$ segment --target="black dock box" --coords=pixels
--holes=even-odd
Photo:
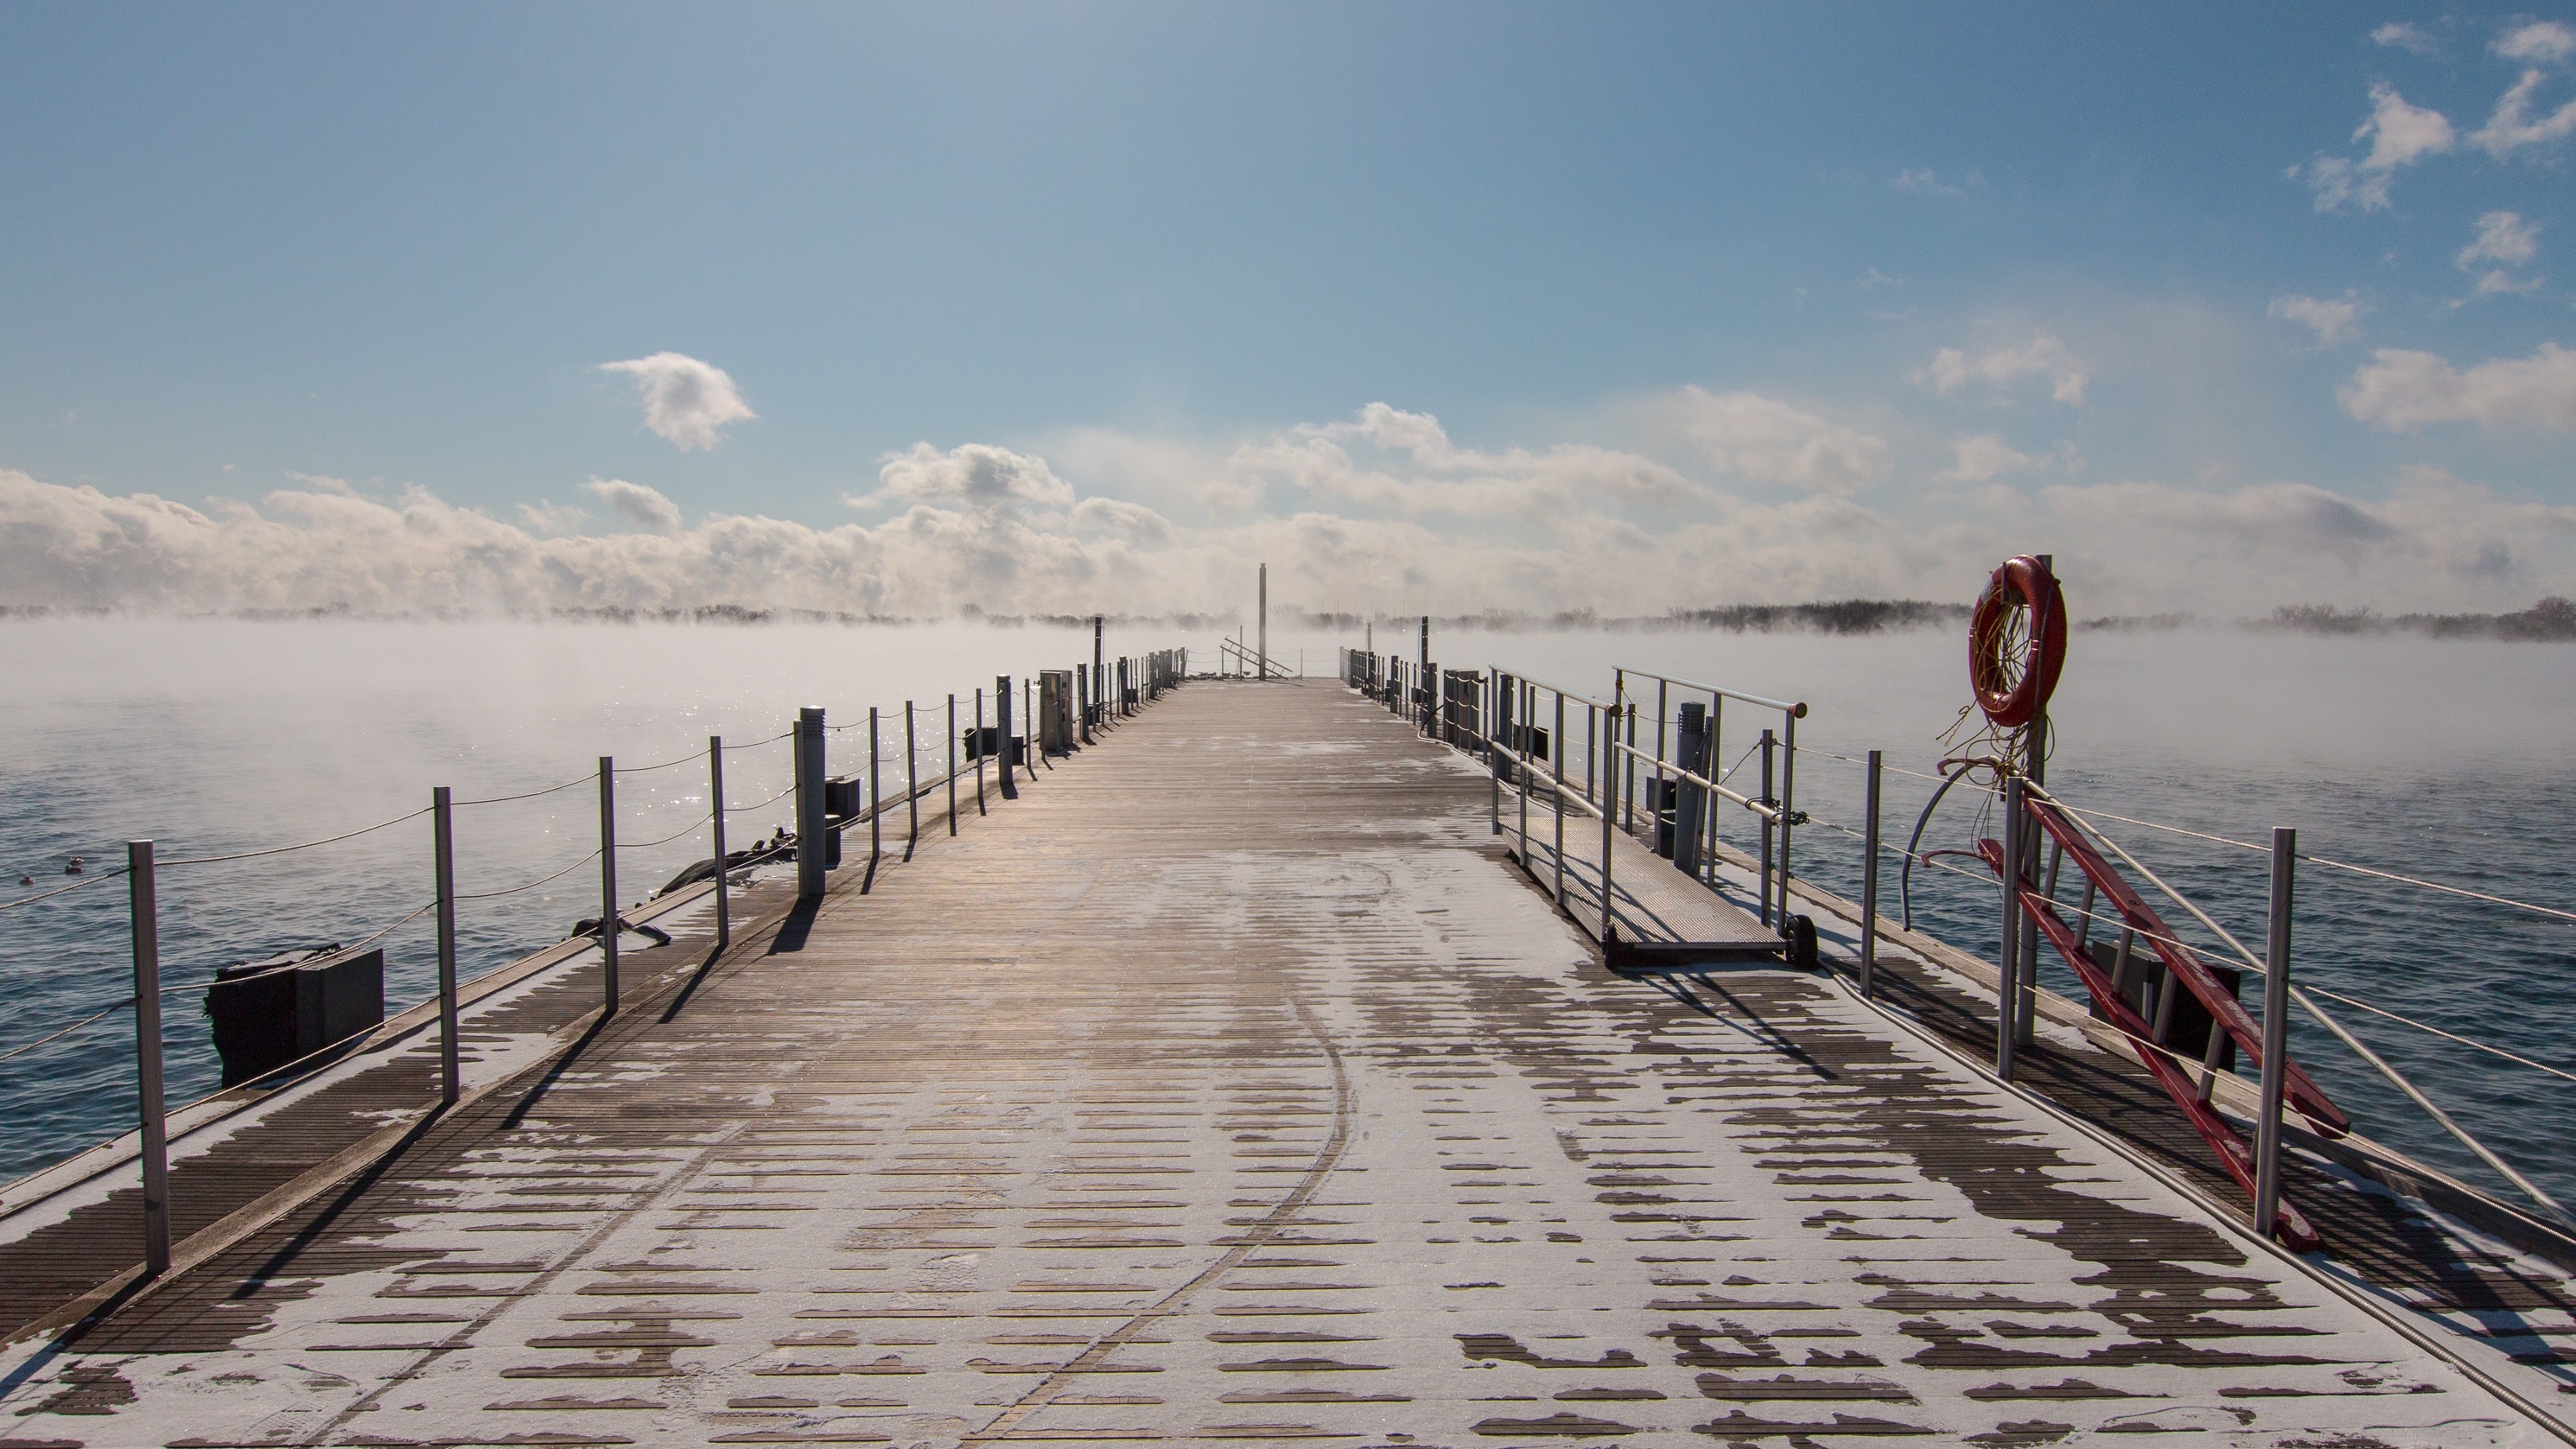
[[[384,1020],[382,949],[336,957],[334,946],[287,951],[267,959],[220,968],[204,1003],[213,1038],[223,1063],[222,1086],[238,1085],[376,1028]]]

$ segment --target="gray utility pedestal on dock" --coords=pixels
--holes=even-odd
[[[2079,1126],[1821,974],[1765,966],[1620,978],[1493,834],[1490,773],[1335,682],[1187,685],[906,860],[838,872],[801,908],[787,882],[743,894],[729,952],[707,964],[703,933],[630,958],[620,1012],[593,1020],[577,983],[527,996],[479,1031],[464,1102],[432,1119],[433,1063],[338,1103],[369,1148],[317,1187],[308,1171],[228,1240],[191,1219],[173,1272],[66,1333],[24,1335],[0,1362],[0,1435],[54,1445],[1227,1442],[1460,1445],[1507,1440],[1747,1444],[2142,1442],[2459,1446],[2540,1442],[2520,1411],[2158,1173],[2122,1138]],[[134,1211],[113,1185],[0,1219],[0,1284],[55,1243],[57,1267]],[[1641,940],[1742,941],[1744,924],[1666,891],[1642,851],[1609,908]],[[173,1166],[181,1206],[198,1162],[293,1155],[264,1122]],[[317,1135],[340,1087],[325,1084],[276,1119]],[[384,1115],[404,1079],[415,1116]]]

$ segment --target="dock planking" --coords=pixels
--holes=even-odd
[[[769,909],[703,974],[677,961],[551,1062],[531,1066],[408,1136],[387,1158],[114,1311],[50,1353],[6,1363],[10,1439],[63,1444],[916,1443],[1186,1439],[1448,1444],[1514,1439],[1833,1444],[1899,1435],[2005,1446],[2112,1433],[2293,1445],[2530,1443],[2538,1432],[2505,1404],[2106,1146],[1854,1001],[1829,977],[1770,968],[1613,977],[1491,834],[1488,778],[1367,703],[1322,684],[1193,684],[909,863],[841,874],[817,910]],[[341,1104],[363,1118],[393,1084]]]

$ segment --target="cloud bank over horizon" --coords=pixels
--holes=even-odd
[[[2430,467],[2406,466],[2377,500],[2284,480],[2213,491],[2148,480],[2081,481],[2071,448],[2034,456],[1981,432],[1947,442],[1948,469],[1905,487],[1887,485],[1893,449],[1866,421],[1754,394],[1683,389],[1629,408],[1627,444],[1488,449],[1460,445],[1434,417],[1377,403],[1342,421],[1292,426],[1212,444],[1101,429],[1068,432],[1039,450],[922,443],[878,460],[875,488],[843,499],[859,517],[833,526],[723,511],[694,518],[650,486],[596,477],[583,486],[620,529],[601,533],[578,505],[527,504],[515,523],[412,486],[371,493],[327,477],[197,507],[147,493],[116,496],[0,468],[0,603],[153,612],[308,611],[526,615],[565,609],[778,608],[906,617],[985,613],[1233,613],[1248,609],[1255,566],[1269,563],[1274,603],[1313,610],[1466,613],[1486,610],[1658,615],[1673,609],[1866,597],[1970,598],[1993,562],[2016,551],[2053,552],[2082,614],[2264,612],[2283,604],[2330,603],[2395,610],[2521,607],[2542,594],[2576,594],[2576,507],[2516,500]],[[2561,416],[2531,402],[2530,362],[2503,377],[2384,351],[2358,373],[2351,411],[2386,428],[2499,411],[2548,427]],[[1981,376],[2036,374],[2055,402],[2071,403],[2062,349],[2027,347]]]

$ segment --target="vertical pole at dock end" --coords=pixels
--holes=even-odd
[[[881,862],[882,852],[882,792],[880,723],[878,706],[870,705],[868,713],[868,738],[870,753],[868,772],[868,798],[870,837],[870,853],[868,866],[860,888],[863,894],[872,889],[874,877]]]
[[[135,997],[139,1136],[146,1277],[158,1277],[169,1270],[171,1245],[157,922],[157,883],[153,840],[128,841],[129,894]]]
[[[1873,748],[1867,755],[1862,905],[1863,915],[1863,934],[1860,949],[1860,991],[1865,1000],[1873,995],[1878,919],[1878,874],[1881,822],[1881,796],[1883,752]]]
[[[808,706],[800,710],[795,732],[794,815],[797,841],[796,856],[799,899],[820,898],[826,889],[825,794],[826,751],[825,710]]]
[[[1265,562],[1259,566],[1258,618],[1258,666],[1260,678],[1265,682],[1270,678],[1267,655],[1267,567]]]
[[[948,827],[949,834],[954,838],[958,831],[958,794],[957,790],[958,770],[958,724],[956,696],[952,692],[947,697],[947,774],[946,778]]]
[[[711,735],[709,741],[711,849],[715,873],[716,950],[720,955],[730,945],[730,912],[724,786],[721,736]]]
[[[2281,1130],[2287,1066],[2287,1030],[2296,831],[2279,826],[2273,829],[2267,948],[2263,988],[2263,1039],[2257,1124],[2254,1229],[2267,1237],[2276,1236],[2280,1190]]]
[[[1995,1068],[1998,1079],[2011,1082],[2014,1072],[2021,970],[2020,954],[2021,924],[2020,872],[2024,831],[2024,780],[2017,774],[2007,779],[2005,804],[2001,966]]]
[[[1094,614],[1094,652],[1091,670],[1095,706],[1099,704],[1103,684],[1105,616]]]
[[[1606,955],[1617,945],[1613,917],[1613,845],[1617,827],[1616,789],[1605,780],[1603,794],[1601,854],[1601,905],[1602,915],[1600,943]],[[1616,741],[1617,712],[1614,704],[1605,710],[1601,727]]]
[[[437,955],[437,983],[440,1054],[440,1102],[452,1107],[461,1096],[457,1017],[457,959],[451,788],[442,785],[433,789],[433,830]]]
[[[997,769],[999,792],[1004,800],[1015,800],[1018,796],[1015,772],[1010,757],[1013,726],[1013,687],[1009,676],[997,676],[995,695],[997,749],[1000,757]]]
[[[905,776],[908,809],[907,836],[905,859],[909,861],[917,848],[919,829],[919,816],[917,778],[918,756],[914,701],[906,700],[906,727],[907,765]]]
[[[985,774],[986,762],[991,752],[984,747],[984,693],[979,687],[975,692],[973,729],[976,797],[980,816],[988,814],[985,790]]]
[[[620,998],[618,939],[620,928],[617,897],[613,757],[599,757],[599,801],[602,909],[597,930],[603,958],[603,1013],[615,1014]]]

